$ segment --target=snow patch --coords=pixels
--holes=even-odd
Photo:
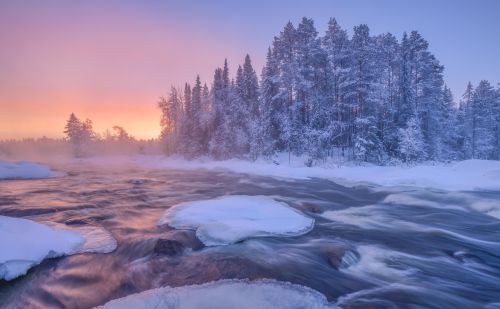
[[[0,160],[0,180],[5,179],[40,179],[54,177],[59,176],[62,174],[53,171],[47,166],[26,161],[12,162]]]
[[[239,280],[223,280],[199,285],[195,285],[172,288],[168,287],[159,288],[132,295],[119,299],[113,300],[98,308],[104,309],[133,308],[139,309],[154,308],[184,309],[193,308],[217,308],[221,309],[238,308],[244,309],[265,308],[287,309],[302,308],[318,309],[323,308],[338,308],[334,305],[329,303],[325,296],[316,291],[306,287],[290,283],[267,279],[255,281]]]
[[[178,229],[189,229],[196,230],[197,237],[207,246],[224,245],[234,243],[252,237],[279,236],[298,236],[308,232],[314,227],[314,219],[305,216],[297,210],[290,207],[286,204],[264,196],[245,196],[226,196],[214,199],[197,201],[180,204],[169,209],[165,212],[159,223],[168,225]]]
[[[92,227],[74,228],[63,229],[60,225],[46,225],[25,219],[0,216],[0,265],[0,279],[11,280],[23,275],[32,267],[38,264],[45,259],[85,252],[106,253],[113,251],[116,247],[116,241],[108,232],[101,228]]]

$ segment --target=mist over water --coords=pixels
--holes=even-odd
[[[145,169],[119,162],[72,160],[57,164],[52,167],[67,174],[63,177],[40,180],[0,181],[0,215],[29,218],[38,222],[48,221],[73,226],[99,226],[109,231],[118,242],[118,249],[108,254],[83,254],[47,260],[24,276],[9,282],[0,281],[0,308],[89,308],[126,295],[162,286],[179,286],[203,283],[221,279],[251,279],[270,278],[302,285],[315,289],[343,308],[359,308],[367,305],[371,308],[411,307],[448,308],[478,308],[500,302],[500,221],[486,206],[500,201],[500,192],[451,192],[414,189],[387,189],[364,186],[348,188],[326,180],[286,180],[216,171],[186,171]],[[181,202],[215,198],[225,195],[265,195],[284,202],[316,220],[314,230],[302,236],[281,238],[277,237],[254,238],[226,246],[205,247],[197,239],[193,231],[175,230],[165,225],[157,225],[165,210]],[[173,254],[155,248],[159,239],[174,240],[181,244],[180,252]]]

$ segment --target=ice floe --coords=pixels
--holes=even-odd
[[[0,179],[40,179],[53,177],[61,175],[61,174],[51,170],[48,166],[43,165],[34,163],[29,161],[10,162],[8,161],[0,160]]]
[[[38,264],[44,259],[85,252],[106,253],[113,251],[116,247],[116,240],[105,230],[99,227],[87,227],[63,229],[61,225],[42,224],[26,219],[0,216],[0,279],[11,280],[25,274],[32,267]]]
[[[196,230],[197,237],[207,246],[224,245],[234,243],[252,237],[275,236],[296,236],[304,234],[311,230],[314,224],[314,219],[308,217],[286,204],[264,196],[245,196],[226,196],[214,199],[197,201],[180,204],[169,209],[165,212],[159,223],[168,225],[178,229],[189,229]]]
[[[224,280],[198,285],[185,286],[173,288],[169,287],[158,288],[111,301],[98,308],[104,309],[127,308],[143,309],[150,308],[188,309],[199,308],[210,308],[227,309],[238,308],[243,309],[266,308],[284,309],[303,308],[317,309],[324,308],[337,308],[336,306],[328,302],[325,296],[316,291],[306,287],[285,282],[267,279],[254,281],[242,280]]]

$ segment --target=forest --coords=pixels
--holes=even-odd
[[[161,139],[166,154],[181,154],[189,158],[209,156],[215,159],[240,158],[254,160],[259,157],[269,157],[282,152],[305,157],[307,165],[333,156],[346,160],[381,164],[405,162],[464,160],[470,158],[500,160],[500,90],[484,80],[474,87],[470,82],[466,87],[463,95],[456,103],[443,78],[444,67],[429,50],[429,43],[416,31],[403,34],[401,41],[389,33],[372,36],[367,25],[354,26],[352,37],[332,18],[324,35],[320,37],[312,19],[304,18],[296,27],[290,21],[274,39],[267,52],[266,62],[259,79],[248,54],[245,58],[243,65],[239,65],[233,79],[226,60],[221,68],[216,68],[211,85],[203,84],[197,75],[194,84],[186,83],[182,90],[172,86],[170,92],[158,102],[161,113]]]

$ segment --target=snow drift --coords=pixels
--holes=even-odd
[[[315,309],[336,307],[328,302],[325,296],[316,291],[306,287],[276,280],[260,280],[251,282],[246,280],[222,280],[217,282],[173,288],[167,287],[155,289],[132,295],[119,299],[113,300],[98,308],[104,309],[133,308],[139,309],[144,308],[167,308],[171,309],[198,308],[217,308],[221,309],[238,308],[244,309],[265,308],[287,309],[294,308],[306,308]]]
[[[44,259],[85,252],[106,253],[113,251],[116,247],[116,241],[108,232],[101,228],[95,227],[72,228],[71,230],[59,228],[59,225],[52,226],[38,223],[30,220],[0,216],[0,260],[0,279],[11,280],[23,275],[32,267],[38,264]]]
[[[273,236],[298,236],[306,233],[313,228],[314,220],[305,216],[298,211],[290,207],[286,204],[264,196],[226,196],[221,198],[183,203],[168,209],[160,220],[159,224],[165,224],[178,229],[191,229],[196,230],[196,235],[205,245],[210,246],[230,244],[252,237]]]
[[[40,179],[54,177],[60,175],[59,173],[53,171],[47,166],[26,161],[12,162],[0,160],[0,180],[5,179]]]

